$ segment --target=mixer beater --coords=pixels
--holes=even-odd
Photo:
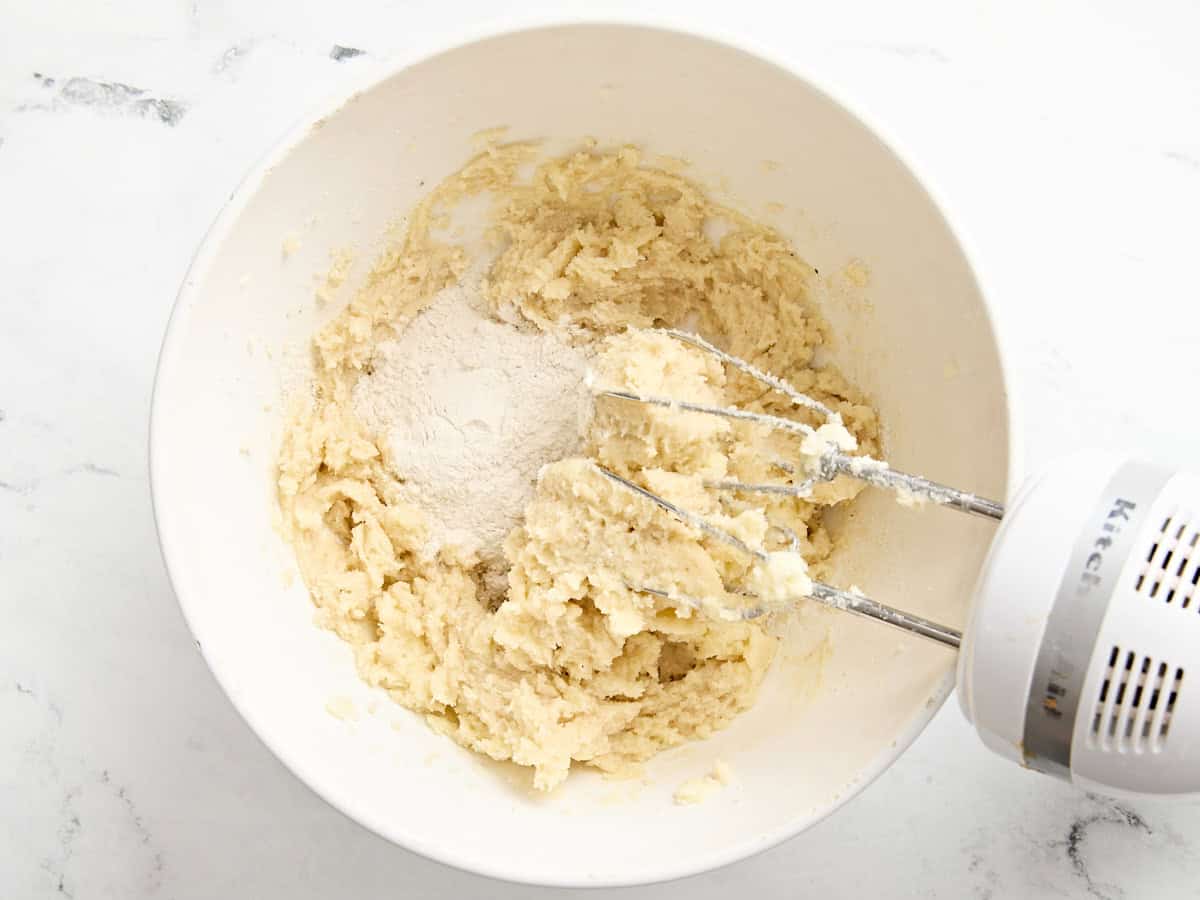
[[[1022,765],[1062,777],[1088,789],[1118,793],[1178,794],[1200,791],[1200,691],[1183,691],[1187,670],[1200,667],[1200,477],[1099,453],[1076,454],[1022,486],[1007,509],[995,501],[889,467],[884,461],[844,452],[854,445],[837,412],[778,378],[688,332],[662,329],[661,333],[697,348],[766,386],[824,423],[816,426],[782,416],[598,386],[597,397],[749,422],[798,436],[801,460],[775,462],[786,483],[706,482],[711,491],[808,497],[816,485],[844,475],[893,492],[905,503],[930,503],[1001,522],[975,590],[966,633],[886,605],[857,592],[806,579],[797,601],[805,599],[876,620],[958,650],[959,695],[963,710],[987,746]],[[774,557],[683,507],[596,463],[605,478],[764,566]],[[736,606],[658,586],[626,583],[633,590],[723,618],[755,619],[781,607],[740,587],[730,593],[753,600],[753,606]]]

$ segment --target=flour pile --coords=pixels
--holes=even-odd
[[[368,373],[353,388],[354,411],[371,432],[380,436],[386,466],[400,481],[399,496],[426,513],[432,537],[431,552],[451,543],[489,559],[499,558],[504,537],[517,525],[533,491],[538,472],[545,464],[576,454],[592,406],[590,392],[584,381],[589,356],[553,333],[503,324],[488,315],[477,282],[469,277],[462,284],[443,289],[396,339],[379,344]]]

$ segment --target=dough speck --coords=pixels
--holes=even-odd
[[[338,719],[346,721],[357,721],[360,717],[360,711],[352,699],[343,695],[330,698],[327,702],[325,708],[330,715]]]
[[[717,792],[728,786],[732,779],[732,771],[728,764],[718,759],[710,772],[702,776],[686,781],[677,788],[673,795],[674,802],[678,805],[692,805],[704,802]]]

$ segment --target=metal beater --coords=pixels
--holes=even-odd
[[[708,483],[710,489],[729,492],[808,496],[817,483],[843,475],[943,506],[998,521],[1003,517],[1003,507],[999,503],[918,476],[895,470],[884,462],[869,457],[848,455],[831,447],[820,455],[819,465],[797,484],[750,483],[727,481]],[[960,631],[886,605],[857,593],[815,581],[809,598],[829,606],[874,619],[956,649],[963,639]],[[596,396],[755,423],[808,438],[818,431],[812,426],[793,419],[740,409],[696,403],[676,398],[641,394],[623,390],[599,389]],[[693,333],[664,328],[658,332],[706,352],[789,399],[797,407],[811,411],[829,424],[841,425],[839,414],[818,400],[796,390],[784,380],[726,352]],[[766,554],[704,519],[598,464],[600,474],[760,563],[767,561]],[[631,585],[632,589],[700,609],[713,607],[705,598],[688,597],[645,585]],[[763,606],[736,609],[742,619],[759,618],[772,610]],[[780,463],[788,471],[794,471],[789,464]]]
[[[1076,454],[1023,485],[1006,511],[999,503],[826,446],[803,469],[783,462],[780,470],[802,479],[790,484],[714,482],[709,489],[729,492],[806,496],[816,483],[842,476],[1000,522],[973,595],[966,634],[825,583],[813,582],[808,599],[865,616],[960,650],[958,661],[958,692],[963,710],[986,745],[1021,765],[1061,777],[1087,789],[1119,793],[1178,794],[1200,792],[1200,691],[1185,687],[1200,669],[1200,476],[1099,453]],[[818,429],[783,417],[619,390],[598,390],[597,396],[763,424],[811,440]],[[841,424],[836,412],[777,378],[687,332],[662,332],[709,353],[831,424]],[[769,555],[690,511],[599,465],[602,475],[762,565]],[[629,588],[712,613],[730,614],[709,598],[686,597],[653,585],[630,584]],[[769,611],[765,604],[731,612],[749,620]]]

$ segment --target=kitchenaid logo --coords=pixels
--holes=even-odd
[[[1103,581],[1105,561],[1114,542],[1125,526],[1131,522],[1130,514],[1136,509],[1136,502],[1117,497],[1106,513],[1097,533],[1088,546],[1076,586],[1076,595],[1083,598]],[[1054,655],[1042,687],[1041,710],[1052,719],[1062,719],[1064,706],[1074,703],[1074,693],[1081,685],[1079,675],[1083,659],[1076,659],[1074,652],[1060,644],[1055,644],[1052,651]]]
[[[1077,588],[1077,594],[1086,594],[1102,582],[1102,572],[1107,554],[1115,539],[1121,532],[1124,525],[1130,523],[1130,513],[1136,509],[1136,503],[1122,498],[1116,498],[1107,513],[1105,520],[1101,526],[1100,533],[1092,542],[1091,551],[1084,561]]]

